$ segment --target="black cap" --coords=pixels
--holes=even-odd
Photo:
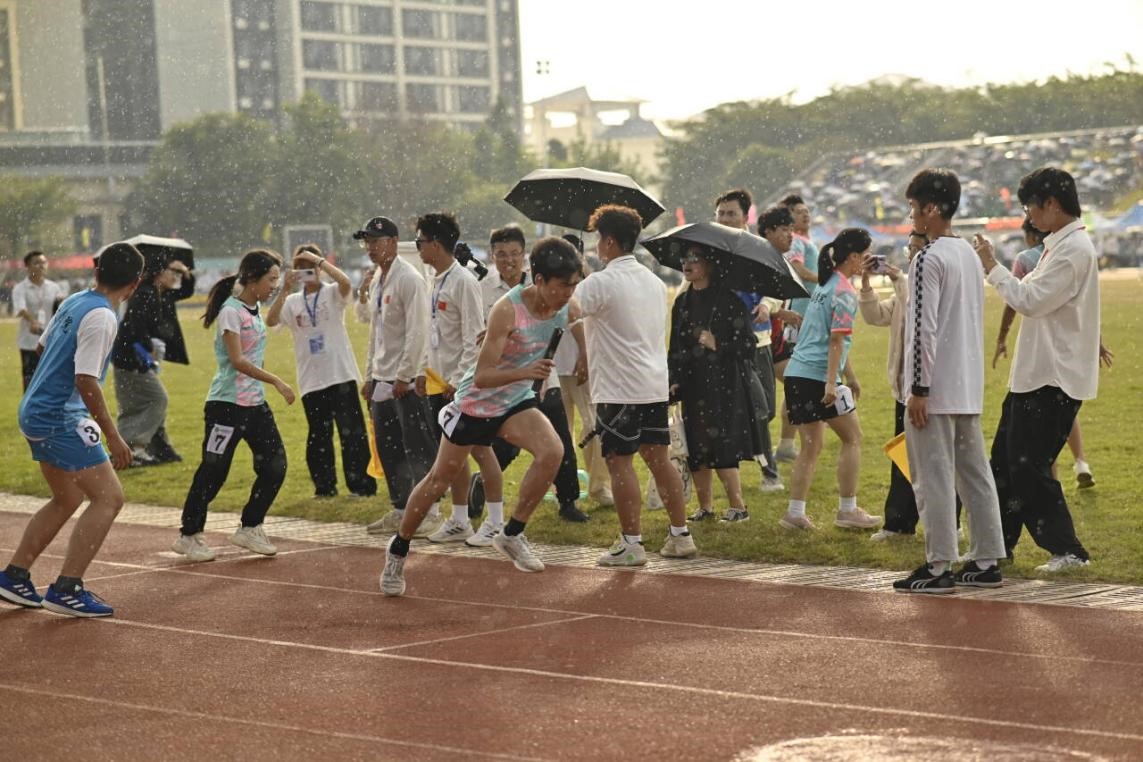
[[[387,217],[379,216],[371,219],[359,230],[353,233],[353,238],[359,240],[368,237],[398,237],[398,229],[395,223]]]

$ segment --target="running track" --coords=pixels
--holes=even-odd
[[[1143,613],[955,597],[941,599],[660,573],[596,570],[551,564],[543,574],[523,574],[492,558],[414,553],[407,566],[408,596],[384,599],[376,586],[383,555],[379,549],[282,539],[278,558],[263,559],[229,547],[222,531],[208,535],[221,554],[212,564],[186,564],[167,551],[174,529],[119,522],[87,575],[89,585],[117,608],[115,619],[80,621],[0,604],[0,711],[6,722],[0,757],[7,760],[72,759],[163,760],[422,759],[915,759],[1138,759],[1143,757],[1143,717],[1137,688],[1143,683]],[[0,558],[11,554],[28,513],[0,509]],[[57,574],[65,543],[58,539],[33,571],[41,588]],[[218,513],[210,526],[229,527],[237,517]]]

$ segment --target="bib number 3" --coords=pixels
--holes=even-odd
[[[99,445],[101,440],[101,430],[96,422],[89,418],[82,418],[76,425],[76,432],[86,447],[93,447]]]

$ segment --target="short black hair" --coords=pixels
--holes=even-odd
[[[493,230],[490,237],[489,246],[491,247],[498,243],[503,243],[518,242],[522,247],[526,247],[526,240],[523,230],[517,225],[509,225]]]
[[[538,276],[548,280],[552,278],[570,279],[574,274],[584,278],[583,261],[573,245],[562,237],[548,236],[541,239],[534,244],[529,259],[533,279]]]
[[[144,267],[144,259],[141,253],[131,244],[124,242],[118,242],[109,245],[102,250],[95,262],[95,274],[97,283],[112,288],[117,289],[131,284],[139,279]]]
[[[23,261],[25,267],[29,266],[31,260],[38,256],[46,256],[43,251],[34,250],[29,252],[24,256]]]
[[[584,246],[582,238],[572,233],[567,233],[561,236],[562,238],[572,244],[576,249],[578,253],[582,255],[584,252]]]
[[[1074,178],[1070,173],[1056,167],[1042,167],[1030,173],[1021,179],[1017,193],[1019,201],[1025,205],[1041,205],[1051,198],[1055,198],[1064,212],[1073,217],[1081,217],[1082,213]]]
[[[416,229],[432,240],[440,242],[447,252],[452,253],[460,236],[460,227],[454,214],[447,213],[431,213],[420,216],[416,223]]]
[[[716,207],[723,203],[732,201],[738,203],[744,215],[747,215],[753,202],[752,196],[748,190],[741,188],[737,188],[725,192],[716,198],[715,203]]]
[[[759,233],[764,235],[765,231],[782,226],[794,226],[794,220],[791,211],[787,206],[781,205],[776,205],[768,208],[762,212],[758,219],[758,229]]]
[[[802,196],[796,193],[791,193],[783,197],[779,203],[779,205],[787,208],[791,208],[798,205],[805,205],[805,202]]]
[[[629,253],[633,251],[642,228],[642,221],[637,212],[629,207],[618,205],[605,205],[596,209],[589,220],[588,225],[589,231],[597,232],[601,237],[610,236],[618,242],[622,251]]]
[[[960,180],[951,169],[941,169],[926,168],[914,175],[905,191],[905,198],[915,201],[922,206],[935,203],[942,219],[951,220],[960,204]]]

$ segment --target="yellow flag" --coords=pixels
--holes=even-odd
[[[905,434],[901,433],[890,440],[883,447],[884,451],[903,474],[907,480],[911,481],[908,458],[905,440]]]
[[[442,394],[447,390],[448,384],[433,368],[425,368],[426,382],[426,391],[428,395]]]
[[[273,228],[272,223],[267,222],[264,227],[261,234],[261,238],[264,243],[268,244],[272,241],[273,233]]]
[[[370,463],[367,468],[367,474],[375,479],[379,479],[383,478],[384,474],[376,444],[375,432],[371,414],[366,416],[367,428],[367,434],[371,457]]]

